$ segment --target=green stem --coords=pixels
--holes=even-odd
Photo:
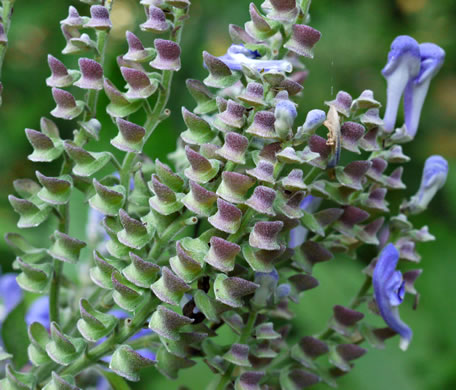
[[[54,259],[54,270],[50,288],[49,297],[49,308],[50,322],[54,321],[59,323],[59,292],[61,283],[63,266],[62,262]],[[61,218],[59,223],[58,230],[63,233],[68,234],[69,230],[69,224],[70,220],[69,211],[69,203],[63,206],[63,210],[60,212]]]

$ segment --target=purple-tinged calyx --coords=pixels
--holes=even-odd
[[[432,79],[439,71],[443,64],[445,57],[445,51],[440,47],[432,43],[423,43],[419,45],[419,50],[421,58],[421,68],[416,78],[409,80],[404,93],[404,111],[406,130],[409,136],[413,138],[415,136],[418,129],[421,111]]]
[[[216,120],[214,124],[218,129],[224,132],[228,131],[242,128],[245,122],[245,116],[244,118],[245,111],[245,107],[238,103],[230,99],[227,103],[226,107],[224,111],[217,115]]]
[[[256,187],[253,193],[249,199],[244,203],[249,207],[261,214],[265,214],[271,216],[275,216],[276,214],[273,208],[273,204],[276,197],[276,191],[272,188],[260,185]]]
[[[103,69],[101,65],[97,62],[91,59],[87,58],[80,58],[78,61],[82,76],[74,85],[80,88],[85,89],[101,90],[103,87]]]
[[[261,106],[265,106],[264,95],[264,89],[262,84],[255,82],[250,82],[246,88],[243,92],[239,97],[239,99],[248,104],[255,107]]]
[[[219,198],[217,201],[217,213],[208,218],[208,222],[213,226],[219,230],[223,231],[230,234],[233,234],[237,232],[239,228],[241,223],[242,213],[238,208],[231,203]]]
[[[436,194],[445,184],[448,174],[448,162],[442,156],[434,155],[428,158],[425,163],[421,183],[418,192],[412,197],[406,206],[409,211],[413,214],[417,214],[425,210]]]
[[[204,50],[203,57],[204,65],[210,73],[208,77],[204,79],[204,84],[209,87],[220,88],[226,88],[231,86],[235,84],[240,79],[241,75],[240,73],[235,73],[231,72],[229,65],[225,63],[222,59],[214,56],[205,51]]]
[[[247,170],[246,171],[247,174],[259,180],[267,183],[274,184],[275,181],[273,173],[274,173],[274,164],[264,159],[260,159],[257,164],[255,168]]]
[[[194,181],[190,180],[190,191],[182,200],[183,204],[190,210],[198,215],[201,215],[207,217],[211,215],[214,204],[217,199],[217,195],[213,192],[206,189]]]
[[[158,82],[155,79],[153,83],[151,81],[145,72],[138,70],[130,68],[125,67],[121,67],[121,72],[123,77],[128,84],[129,88],[128,92],[126,94],[127,99],[145,99],[152,95],[156,91]]]
[[[259,72],[286,72],[288,73],[292,71],[292,66],[290,62],[283,60],[268,60],[258,59],[261,57],[257,51],[253,51],[248,49],[242,45],[237,45],[233,44],[228,49],[226,54],[217,58],[223,62],[229,69],[237,71],[242,70],[242,65],[245,65]]]
[[[405,293],[405,283],[402,277],[402,273],[396,269],[399,258],[399,252],[391,242],[384,248],[380,254],[374,269],[372,280],[374,289],[374,296],[381,315],[389,327],[399,334],[401,338],[400,347],[403,351],[407,349],[413,335],[412,330],[399,318],[398,306],[402,303]]]
[[[154,54],[153,49],[145,49],[141,41],[136,35],[129,31],[126,31],[126,37],[128,45],[128,52],[123,56],[124,60],[136,62],[140,62],[141,63],[150,60]]]
[[[154,41],[154,45],[157,52],[157,56],[150,64],[153,68],[163,70],[179,71],[181,67],[181,62],[180,57],[181,53],[181,49],[179,45],[173,41],[161,39],[157,39]]]
[[[239,245],[215,236],[210,239],[210,249],[205,259],[206,262],[215,268],[225,273],[230,272],[234,269],[235,263],[235,259],[241,249]]]
[[[214,159],[209,160],[197,152],[187,145],[185,148],[185,152],[190,165],[184,172],[185,176],[189,179],[202,184],[206,183],[213,179],[217,174],[219,170],[220,166],[220,162]]]
[[[307,25],[295,24],[297,25],[293,25],[292,36],[288,42],[283,46],[286,48],[302,56],[306,57],[313,58],[313,48],[315,44],[319,41],[321,37],[321,33],[317,30]]]
[[[140,25],[140,28],[144,31],[146,31],[160,34],[166,32],[170,26],[166,19],[165,13],[159,8],[154,6],[150,6],[148,13],[148,18],[146,22]]]
[[[99,5],[91,6],[90,11],[91,17],[87,24],[83,27],[90,27],[99,30],[109,30],[112,26],[109,16],[109,12],[107,8],[103,6]]]
[[[281,246],[278,241],[278,236],[284,225],[283,221],[260,221],[255,224],[252,231],[249,236],[249,245],[255,248],[269,250],[277,250],[281,248]]]
[[[84,103],[81,101],[76,101],[72,94],[62,89],[56,88],[52,88],[52,94],[57,106],[50,113],[55,117],[70,120],[75,118],[81,114],[84,108]]]
[[[46,83],[49,87],[53,87],[62,88],[70,86],[79,76],[79,72],[70,70],[70,72],[63,63],[59,60],[51,55],[48,55],[48,61],[49,67],[51,71],[51,76],[46,79]]]
[[[274,113],[267,111],[260,111],[255,114],[253,122],[246,131],[246,133],[262,138],[276,140],[278,139],[274,126],[275,118]]]
[[[391,49],[388,55],[388,61],[381,74],[387,79],[387,103],[384,118],[384,129],[388,132],[392,132],[395,128],[397,114],[401,98],[408,83],[417,77],[420,71],[421,63],[420,51],[418,43],[412,38],[408,36],[399,36],[391,43]]]
[[[60,21],[60,24],[72,27],[78,28],[82,27],[84,23],[84,19],[80,16],[77,10],[74,6],[69,6],[68,16],[67,18]]]
[[[279,21],[284,22],[289,22],[294,20],[298,14],[299,11],[296,5],[296,0],[269,0],[269,3],[267,7],[264,7],[264,3],[262,6],[264,8],[268,8],[268,12],[267,15],[270,19]]]
[[[339,91],[336,96],[336,99],[329,101],[325,102],[325,105],[330,106],[328,107],[334,106],[338,113],[348,118],[350,115],[350,111],[352,103],[352,99],[351,95],[344,91]]]
[[[116,123],[119,130],[118,134],[115,138],[111,140],[111,144],[120,150],[128,152],[137,153],[141,153],[144,142],[144,138],[146,134],[146,130],[142,127],[131,122],[125,120],[121,118],[117,118]]]
[[[221,148],[216,151],[216,155],[234,163],[244,165],[246,161],[245,160],[245,154],[247,150],[249,141],[248,142],[248,138],[240,134],[233,132],[228,132],[225,136],[225,140],[224,144]]]
[[[226,200],[233,203],[241,203],[245,202],[246,198],[246,194],[249,189],[254,185],[255,180],[249,176],[235,172],[227,171],[222,173],[222,181],[217,189],[217,195]]]

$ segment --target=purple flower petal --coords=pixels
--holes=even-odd
[[[401,338],[400,348],[406,350],[412,338],[412,330],[400,319],[398,308],[404,297],[405,291],[404,283],[401,272],[396,270],[396,268],[399,258],[399,252],[391,242],[381,252],[373,273],[373,280],[374,294],[381,316],[390,328],[399,334]]]
[[[230,69],[240,71],[242,68],[242,64],[246,65],[258,71],[263,71],[267,72],[271,71],[284,72],[292,72],[292,66],[290,62],[283,60],[264,60],[258,59],[260,56],[258,52],[249,50],[242,45],[235,45],[231,45],[226,54],[218,58],[224,62]]]
[[[434,155],[428,158],[425,163],[420,187],[417,193],[411,199],[407,206],[412,214],[416,214],[425,210],[439,189],[440,190],[444,185],[448,175],[448,162],[442,156]]]
[[[445,58],[445,51],[438,46],[432,43],[424,43],[419,45],[419,47],[421,58],[421,69],[417,77],[409,82],[405,90],[404,97],[404,107],[405,121],[407,132],[412,138],[415,136],[418,129],[421,111],[432,79],[438,72],[442,66]]]
[[[394,131],[397,113],[401,97],[409,81],[414,79],[420,72],[421,61],[419,45],[414,39],[408,36],[398,36],[393,42],[388,57],[388,61],[382,72],[387,81],[387,102],[384,119],[384,127],[386,131],[390,132]]]

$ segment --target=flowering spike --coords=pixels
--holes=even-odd
[[[201,145],[209,142],[214,139],[215,135],[212,130],[211,127],[207,121],[194,114],[188,110],[184,107],[182,107],[182,115],[188,130],[183,131],[180,135],[183,141],[191,145]]]
[[[159,34],[166,32],[170,26],[166,19],[165,13],[159,8],[155,6],[151,5],[148,10],[148,18],[146,22],[140,25],[140,28],[144,31],[151,32]]]
[[[220,162],[216,160],[209,160],[204,157],[200,154],[188,146],[186,146],[185,150],[187,158],[190,164],[189,168],[185,169],[184,173],[187,178],[202,184],[206,183],[214,178],[217,174],[219,170],[220,166]]]
[[[243,297],[254,293],[259,286],[258,284],[249,281],[238,277],[228,277],[222,274],[218,274],[214,283],[214,290],[216,299],[221,302],[231,307],[235,308],[242,307],[244,304],[242,299]]]
[[[181,67],[181,62],[180,58],[181,52],[180,46],[176,43],[169,40],[157,39],[153,42],[157,53],[156,57],[150,64],[153,68],[162,70],[179,71]]]
[[[150,49],[145,49],[140,39],[136,35],[129,31],[126,31],[126,37],[128,45],[128,51],[123,57],[124,60],[129,61],[137,62],[141,63],[149,60],[153,57],[155,53]]]
[[[294,24],[293,27],[293,31],[292,36],[288,42],[286,43],[284,47],[302,56],[306,57],[313,58],[313,48],[315,44],[319,41],[321,37],[321,33],[317,30],[307,25]]]
[[[408,83],[404,93],[404,109],[406,130],[409,136],[413,138],[418,130],[420,116],[423,105],[429,88],[430,82],[434,76],[438,73],[443,64],[445,56],[445,51],[438,46],[432,43],[423,43],[419,45],[421,61],[421,66],[420,71],[416,78],[410,80]]]
[[[412,338],[412,330],[399,318],[398,306],[403,300],[405,292],[404,285],[401,272],[396,270],[396,268],[399,258],[399,252],[391,242],[384,248],[380,254],[374,269],[372,280],[374,288],[374,296],[381,315],[389,327],[398,333],[401,338],[400,348],[406,350]]]
[[[204,51],[203,56],[204,63],[206,66],[210,74],[204,81],[204,84],[209,87],[220,88],[224,88],[229,87],[236,83],[240,78],[240,73],[232,73],[229,67],[220,59],[211,55],[208,52]]]
[[[436,194],[445,184],[448,174],[448,163],[442,156],[434,155],[427,158],[424,167],[421,183],[418,191],[409,201],[406,206],[411,212],[413,214],[417,214],[425,210]]]
[[[144,138],[146,134],[146,130],[142,127],[134,123],[130,122],[118,117],[116,119],[116,123],[119,130],[118,134],[115,138],[111,140],[111,144],[120,150],[128,152],[136,153],[140,153],[142,150],[144,142]]]
[[[107,8],[103,6],[99,5],[94,5],[90,7],[90,11],[91,17],[88,22],[83,26],[93,28],[97,30],[107,30],[111,29],[112,25],[109,16],[109,12]]]
[[[137,382],[140,380],[140,376],[139,371],[143,368],[153,365],[156,362],[143,356],[139,353],[134,350],[128,345],[120,345],[115,351],[112,356],[110,361],[109,368],[118,375],[127,379],[130,381]]]
[[[230,242],[216,236],[212,236],[210,240],[210,249],[207,255],[204,260],[209,264],[215,268],[225,273],[231,272],[234,268],[235,264],[235,259],[237,255],[241,249],[239,245]]]
[[[232,234],[236,233],[239,228],[241,223],[242,213],[239,209],[232,204],[224,200],[219,198],[217,201],[217,213],[208,218],[208,222],[213,226],[219,230]]]
[[[125,96],[129,99],[145,99],[151,96],[157,89],[158,85],[158,81],[156,80],[151,81],[145,72],[135,69],[125,67],[121,67],[121,72],[123,77],[128,84],[129,88]]]
[[[276,214],[273,208],[273,204],[276,197],[276,191],[268,187],[262,186],[261,185],[256,187],[253,193],[249,199],[244,203],[254,210],[261,214],[265,214],[271,216],[275,216]]]
[[[384,129],[388,132],[392,132],[395,127],[397,113],[402,95],[408,83],[417,77],[420,71],[421,63],[420,51],[418,43],[412,38],[408,36],[397,36],[391,44],[391,49],[388,55],[388,62],[381,72],[387,81],[387,102],[384,119]]]
[[[209,90],[203,83],[198,80],[190,79],[186,79],[186,85],[190,93],[196,102],[198,106],[193,110],[195,114],[201,115],[213,113],[217,108],[215,100],[213,94]]]
[[[274,113],[267,111],[260,111],[255,114],[253,122],[246,131],[246,133],[262,138],[267,139],[276,140],[279,138],[275,132],[274,124],[275,120]]]
[[[59,118],[70,120],[75,118],[81,114],[84,108],[84,103],[81,101],[76,101],[71,93],[61,89],[57,88],[52,88],[52,94],[57,107],[52,110],[51,113],[54,117]]]
[[[72,85],[75,80],[79,77],[79,72],[72,71],[68,71],[65,65],[59,60],[51,55],[48,55],[48,61],[49,67],[51,71],[51,76],[46,79],[46,84],[50,87],[54,87],[63,88]]]
[[[101,90],[103,87],[103,69],[101,65],[97,62],[91,59],[87,58],[80,58],[78,61],[82,76],[74,85],[80,88],[85,89]]]
[[[80,176],[87,177],[92,175],[101,169],[109,162],[111,158],[111,154],[107,152],[90,153],[70,141],[64,141],[64,147],[66,152],[69,156],[75,163],[73,170],[73,174]]]
[[[165,307],[166,306],[159,305],[154,313],[153,313],[149,323],[149,328],[160,335],[162,337],[166,339],[175,341],[180,340],[179,329],[186,325],[191,324],[194,320],[187,317],[179,314]],[[159,354],[156,359],[159,360]]]
[[[82,248],[86,247],[86,243],[80,240],[74,238],[62,232],[56,231],[53,236],[54,243],[48,251],[49,255],[54,258],[54,259],[72,264],[75,264],[78,260],[80,252]]]

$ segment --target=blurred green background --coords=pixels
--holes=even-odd
[[[334,97],[338,90],[343,89],[356,97],[366,88],[372,89],[381,102],[385,97],[385,83],[379,72],[385,63],[390,44],[396,35],[409,34],[420,42],[433,41],[443,47],[447,54],[445,65],[433,82],[422,115],[420,129],[414,142],[405,146],[405,152],[412,157],[403,176],[411,195],[418,186],[425,157],[436,152],[449,159],[450,171],[446,187],[439,193],[428,211],[415,219],[416,226],[427,225],[438,240],[421,246],[419,250],[423,258],[420,266],[426,270],[417,283],[421,298],[418,311],[411,310],[412,300],[407,300],[401,309],[403,319],[414,328],[415,338],[406,354],[398,349],[398,339],[391,339],[386,350],[372,351],[357,362],[354,370],[340,381],[340,388],[354,390],[400,389],[405,390],[456,390],[456,264],[454,238],[456,211],[451,199],[456,199],[456,135],[455,128],[456,119],[456,4],[453,0],[315,0],[311,6],[312,26],[322,31],[322,38],[316,48],[314,61],[305,60],[310,72],[300,103],[302,121],[308,109],[323,108],[323,102]],[[49,175],[58,174],[58,167],[51,164],[33,164],[25,158],[32,150],[24,135],[24,128],[38,128],[40,116],[47,114],[54,106],[50,91],[45,85],[45,79],[49,74],[46,57],[50,53],[64,60],[67,66],[75,68],[77,59],[60,55],[64,42],[58,22],[66,16],[69,4],[77,5],[81,13],[88,14],[88,7],[75,1],[61,0],[48,0],[36,2],[17,0],[10,37],[10,45],[3,70],[4,102],[0,111],[0,234],[16,230],[17,217],[8,204],[7,195],[13,192],[12,179],[20,177],[34,177],[35,169]],[[248,0],[193,0],[190,20],[186,28],[183,41],[183,69],[177,74],[169,107],[174,115],[160,126],[149,141],[146,151],[149,156],[164,159],[173,148],[178,134],[185,128],[179,112],[181,106],[194,107],[184,84],[186,78],[204,78],[206,73],[202,67],[201,52],[205,50],[221,56],[229,45],[228,23],[241,25],[248,20]],[[302,304],[293,308],[296,312],[297,337],[319,331],[330,316],[332,304],[347,304],[361,282],[360,265],[345,259],[338,259],[318,268],[317,276],[321,286],[304,297]],[[127,28],[137,32],[134,20],[145,20],[137,0],[115,0],[113,19],[115,27],[109,46],[106,75],[120,87],[123,83],[114,57],[125,51],[124,33]],[[193,390],[204,388],[212,375],[205,366],[199,365],[193,369],[184,371],[177,383],[166,381],[153,369],[147,371],[137,389],[177,389],[183,383]],[[100,150],[107,147],[117,131],[101,108],[107,103],[103,96],[99,103],[99,118],[103,123],[102,142],[89,144],[89,150]],[[72,213],[77,217],[72,229],[83,240],[86,209],[80,204]],[[4,272],[9,270],[14,256],[0,239],[0,264]],[[63,138],[69,138],[75,124],[57,120]],[[147,47],[152,45],[153,35],[138,33]],[[45,234],[54,227],[47,224],[38,233]],[[39,242],[43,236],[31,234],[31,241]]]

